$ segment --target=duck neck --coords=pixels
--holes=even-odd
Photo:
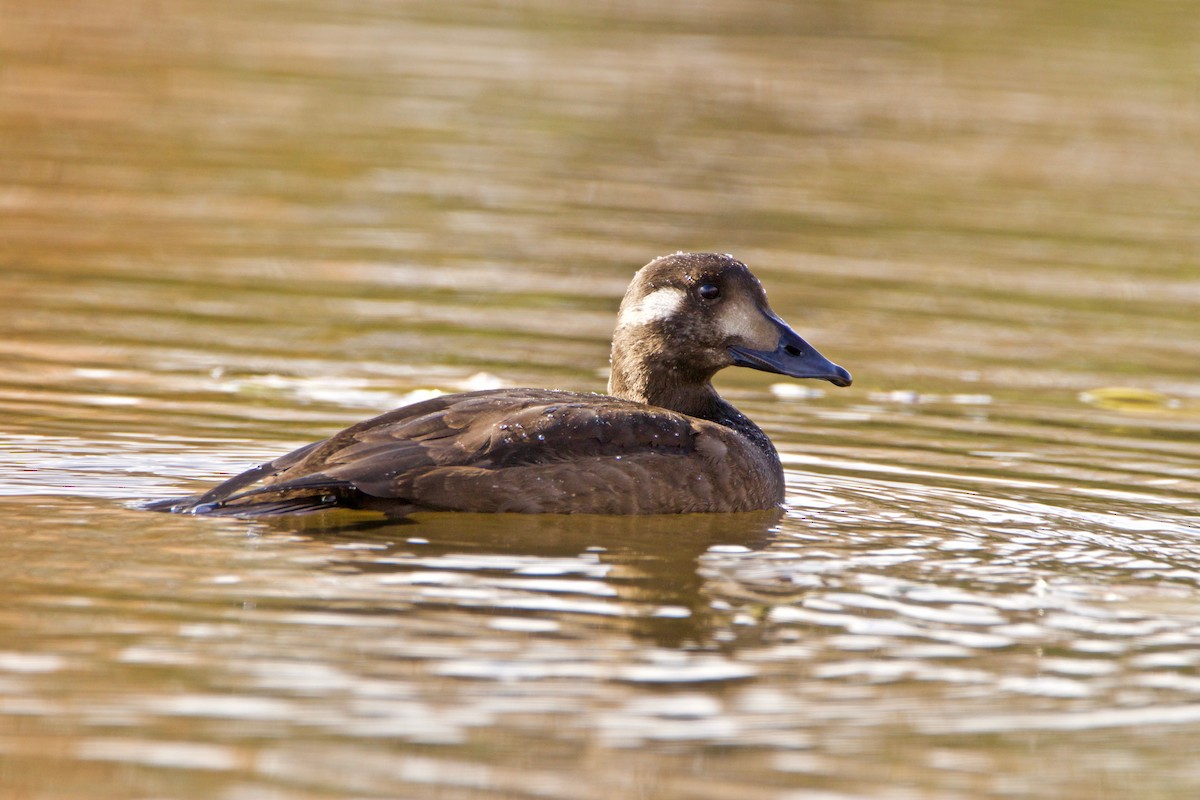
[[[608,384],[608,393],[615,397],[675,411],[691,416],[717,421],[726,407],[733,409],[717,392],[710,382],[706,380],[697,382],[672,380],[654,380],[646,369],[632,372],[614,369]]]
[[[608,393],[615,397],[667,409],[720,424],[744,435],[771,460],[778,461],[776,450],[768,437],[755,423],[719,395],[708,376],[690,380],[681,379],[681,371],[672,369],[650,369],[646,363],[630,363],[620,358],[614,353],[611,376],[608,385]]]

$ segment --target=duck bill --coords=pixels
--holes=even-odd
[[[831,362],[781,320],[772,315],[771,320],[779,329],[779,338],[776,348],[772,350],[759,350],[743,347],[729,347],[734,365],[747,367],[797,378],[809,378],[826,380],[841,388],[852,384],[852,376],[846,369]]]

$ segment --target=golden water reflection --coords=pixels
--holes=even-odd
[[[1200,392],[1196,379],[1198,117],[1192,78],[1198,19],[1184,4],[724,3],[190,3],[9,1],[0,40],[0,794],[31,798],[613,797],[766,798],[1188,797],[1196,794],[1200,549]],[[790,507],[784,516],[622,520],[430,516],[399,526],[354,516],[251,523],[138,513],[136,500],[185,493],[381,410],[435,392],[518,384],[601,390],[615,306],[634,268],[679,248],[734,252],[762,277],[777,311],[857,377],[852,390],[824,392],[747,373],[721,375],[722,390],[770,432],[784,454]]]

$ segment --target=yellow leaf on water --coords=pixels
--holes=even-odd
[[[1150,390],[1131,387],[1103,387],[1082,392],[1078,397],[1082,401],[1108,410],[1129,411],[1148,411],[1178,407],[1179,401],[1161,393]]]

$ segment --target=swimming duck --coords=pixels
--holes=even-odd
[[[608,395],[530,388],[499,389],[447,395],[395,409],[251,469],[198,496],[152,502],[148,509],[191,514],[257,516],[316,511],[337,507],[380,511],[396,519],[418,511],[578,513],[617,515],[749,511],[775,508],[784,500],[784,477],[777,451],[761,429],[716,393],[710,379],[727,366],[742,366],[799,378],[815,378],[848,387],[852,375],[817,352],[770,309],[763,287],[746,266],[729,255],[678,253],[653,260],[636,273],[620,306],[612,344]]]

